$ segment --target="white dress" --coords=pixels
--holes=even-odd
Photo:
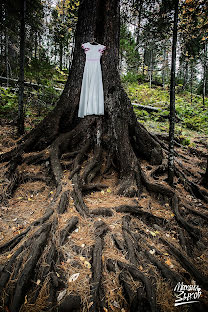
[[[81,45],[84,50],[86,54],[86,58],[84,70],[81,90],[79,106],[78,117],[82,118],[87,115],[104,115],[104,100],[103,89],[102,76],[100,60],[101,56],[103,52],[106,48],[105,46],[100,44],[97,45],[93,45],[88,42]]]

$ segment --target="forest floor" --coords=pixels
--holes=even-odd
[[[112,235],[122,240],[122,217],[127,213],[117,212],[114,208],[122,205],[133,206],[138,205],[142,210],[167,221],[166,226],[162,228],[142,217],[133,216],[131,220],[132,228],[141,232],[145,240],[139,242],[142,249],[153,255],[161,262],[165,264],[172,270],[180,273],[188,281],[187,272],[178,260],[161,241],[161,237],[167,240],[174,245],[180,247],[179,227],[172,209],[169,200],[149,193],[145,188],[140,197],[129,198],[116,195],[117,173],[112,171],[106,174],[101,175],[96,182],[104,183],[108,188],[86,194],[84,198],[85,204],[92,210],[103,208],[109,208],[113,214],[109,216],[96,215],[91,223],[89,218],[81,217],[74,206],[72,198],[70,198],[67,211],[57,216],[60,229],[64,227],[69,219],[76,215],[80,220],[75,231],[71,233],[67,242],[61,247],[64,258],[56,272],[58,279],[60,275],[59,269],[65,272],[65,276],[68,281],[67,293],[75,293],[81,296],[84,311],[88,311],[90,307],[90,296],[91,260],[90,251],[95,242],[93,225],[96,218],[105,222],[109,228],[104,240],[104,247],[102,257],[103,265],[108,258],[128,263],[126,253],[116,247],[112,239]],[[0,213],[0,246],[5,243],[16,235],[21,233],[36,220],[44,215],[51,201],[55,188],[53,184],[37,181],[28,181],[17,188],[7,205],[1,206]],[[196,133],[191,139],[192,147],[176,146],[176,152],[183,156],[183,164],[189,173],[191,178],[195,183],[199,183],[206,165],[206,160],[205,156],[207,152],[206,146],[208,139],[205,135]],[[187,311],[188,304],[174,307],[175,297],[173,286],[160,276],[156,267],[149,260],[140,264],[138,269],[151,277],[151,272],[156,278],[156,290],[157,302],[162,312],[181,311]],[[102,282],[105,293],[105,299],[108,303],[109,311],[128,311],[119,277],[119,272],[109,272],[104,264]],[[191,250],[186,250],[188,257],[199,271],[208,277],[208,250],[199,244]],[[2,118],[0,126],[0,153],[5,152],[15,144],[15,127]],[[208,205],[186,191],[182,185],[176,181],[176,188],[184,202],[188,202],[191,209],[208,216]],[[201,230],[204,239],[203,244],[208,242],[207,220],[191,213],[187,210],[182,208],[182,214],[188,222]],[[42,173],[47,175],[47,163],[33,165],[21,164],[18,168],[20,173],[25,171],[29,174],[36,175]],[[29,299],[25,297],[25,302],[20,311],[42,311],[44,307],[44,298],[47,298],[47,289],[39,301],[39,307],[30,304]],[[141,161],[141,165],[148,177],[165,185],[165,174],[151,177],[154,166],[150,166],[145,160]],[[73,186],[68,177],[67,161],[63,161],[62,165],[64,169],[64,180],[66,189],[72,190]],[[0,255],[0,267],[12,256],[14,250]],[[141,284],[133,279],[129,282],[132,290],[136,290]],[[208,303],[208,292],[203,290],[201,298]],[[60,290],[58,298],[58,303],[66,293],[66,290]],[[0,188],[3,184],[2,176],[5,169],[1,165]],[[44,284],[43,280],[32,280],[31,283]],[[189,240],[188,233],[183,229],[185,238]]]

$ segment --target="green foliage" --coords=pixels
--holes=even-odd
[[[205,110],[202,104],[202,97],[197,95],[193,95],[193,99],[191,104],[190,98],[187,99],[187,96],[190,96],[189,92],[188,93],[187,91],[181,94],[184,97],[179,98],[177,95],[176,100],[176,112],[177,116],[181,119],[183,125],[187,128],[198,131],[202,131],[206,133],[208,133],[207,125],[208,123],[208,99],[205,99]]]
[[[60,95],[61,91],[53,89],[55,88],[51,85],[42,88],[37,90],[33,90],[32,95],[30,92],[30,96],[27,97],[26,104],[26,115],[27,117],[31,117],[35,119],[35,121],[39,122],[45,116],[46,116],[49,111],[52,110]]]
[[[0,115],[8,115],[9,118],[9,114],[17,111],[18,105],[18,95],[13,92],[12,92],[11,88],[8,88],[0,87]]]
[[[65,47],[68,51],[68,44],[75,31],[75,29],[78,17],[78,13],[79,1],[77,0],[58,0],[55,7],[52,12],[52,19],[49,26],[50,32],[52,36],[52,40],[54,45],[58,47],[58,49],[55,49],[55,53],[59,54],[60,69],[62,69],[62,60]],[[67,51],[66,54],[68,53]]]
[[[136,102],[143,105],[147,105],[161,108],[163,111],[156,113],[148,113],[144,111],[139,110],[135,108],[135,111],[137,115],[139,120],[146,121],[150,120],[157,122],[162,122],[162,121],[166,123],[168,119],[166,118],[169,114],[169,90],[159,87],[152,89],[149,88],[149,84],[146,83],[142,84],[134,83],[126,83],[125,86],[127,92],[132,102]],[[192,94],[192,103],[190,92],[186,91],[182,91],[179,87],[176,91],[176,114],[179,119],[180,125],[184,128],[189,129],[208,134],[208,98],[205,98],[205,107],[203,107],[202,97],[196,94]],[[168,129],[164,129],[164,123],[160,124],[162,131],[166,131]],[[187,144],[189,143],[182,140],[180,144]]]
[[[131,83],[133,84],[128,83],[127,85],[126,83],[126,89],[129,96],[132,101],[132,102],[136,102],[143,105],[150,105],[163,108],[167,107],[169,103],[169,93],[167,89],[163,90],[161,87],[153,88],[155,89],[149,87],[149,83],[137,84],[139,83]]]
[[[51,64],[49,59],[46,54],[46,52],[42,47],[39,52],[39,58],[32,58],[25,69],[25,77],[31,81],[34,81],[38,83],[46,84],[48,80],[52,79],[52,78],[56,71],[55,68],[55,66]]]
[[[126,72],[128,73],[122,76],[122,81],[125,83],[134,83],[138,82],[139,77],[138,74],[137,74],[133,72]]]
[[[178,137],[178,139],[179,143],[180,143],[185,146],[188,145],[190,145],[190,138],[186,137],[182,135]]]
[[[137,45],[133,37],[131,32],[128,30],[126,25],[124,24],[121,25],[120,38],[120,51],[121,59],[125,58],[127,66],[128,71],[135,73],[139,72],[138,71],[138,67],[140,62],[140,56],[138,52]]]
[[[141,121],[146,121],[151,118],[151,114],[144,110],[142,110],[135,108],[135,112],[140,122]]]

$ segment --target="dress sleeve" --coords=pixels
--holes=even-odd
[[[106,48],[106,46],[102,45],[100,45],[98,52],[100,52],[102,55],[103,53]]]
[[[89,48],[87,43],[83,43],[81,46],[85,51],[85,53],[89,50],[91,49]]]

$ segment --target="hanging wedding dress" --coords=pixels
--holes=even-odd
[[[78,117],[82,118],[87,115],[104,115],[104,100],[103,89],[102,76],[100,60],[101,56],[106,48],[105,46],[100,44],[96,45],[92,44],[88,42],[81,45],[84,50],[86,54],[86,58],[84,70],[81,90],[79,106]]]

